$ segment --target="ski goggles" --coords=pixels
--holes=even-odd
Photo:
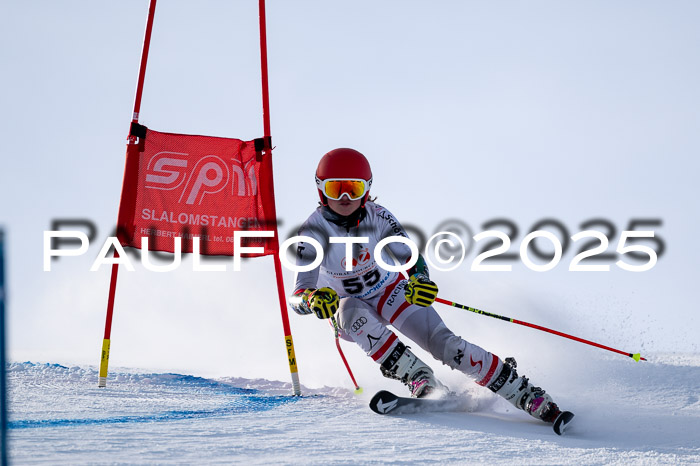
[[[344,196],[351,200],[357,200],[362,198],[369,190],[371,186],[371,179],[368,181],[360,179],[350,179],[338,178],[322,180],[316,179],[318,187],[327,198],[335,200],[339,200]]]

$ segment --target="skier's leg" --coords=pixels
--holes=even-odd
[[[489,384],[488,388],[504,398],[517,408],[523,410],[534,417],[542,420],[546,422],[554,422],[561,412],[558,407],[549,394],[539,387],[534,386],[526,376],[518,376],[516,369],[516,362],[514,358],[506,358],[501,370],[492,380]]]
[[[496,373],[500,373],[503,364],[498,357],[478,346],[466,341],[449,330],[435,310],[431,307],[422,308],[418,307],[401,325],[398,330],[431,354],[436,359],[449,366],[453,369],[459,370],[475,380],[479,385],[487,385]]]
[[[336,317],[338,323],[343,333],[356,343],[373,359],[380,362],[384,360],[389,351],[395,347],[398,340],[397,336],[386,327],[386,321],[372,311],[370,306],[361,300],[354,298],[342,298],[340,302]]]
[[[380,364],[380,368],[384,376],[400,380],[410,388],[412,397],[421,397],[442,386],[435,378],[432,370],[411,352],[404,344],[400,342],[397,336],[386,327],[387,322],[368,304],[358,299],[352,298],[343,298],[340,303],[336,317],[339,325],[343,332],[359,345],[373,360]]]
[[[449,330],[437,313],[431,306],[410,314],[398,329],[408,337],[445,364],[464,373],[474,379],[477,384],[485,386],[507,400],[517,408],[525,411],[533,416],[546,422],[553,422],[559,413],[559,409],[550,396],[541,388],[533,386],[525,376],[519,377],[515,369],[516,365],[514,358],[507,358],[505,363],[495,355],[461,338]]]

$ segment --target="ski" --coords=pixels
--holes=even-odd
[[[554,432],[558,435],[562,435],[574,417],[574,414],[569,411],[563,411],[558,415],[553,424],[553,428]]]
[[[376,393],[371,400],[369,404],[371,410],[378,414],[410,414],[424,412],[439,412],[464,410],[468,410],[466,400],[458,397],[449,395],[439,399],[419,398],[401,397],[385,390]]]
[[[467,411],[468,407],[465,399],[452,395],[437,399],[401,397],[385,390],[376,393],[370,401],[369,406],[372,411],[380,415],[395,414],[412,414],[426,412],[441,412],[458,411],[462,410]],[[558,435],[562,435],[574,417],[574,414],[568,411],[562,411],[557,417],[552,425],[554,432]]]

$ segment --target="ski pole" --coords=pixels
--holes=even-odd
[[[337,349],[352,381],[355,387],[354,393],[360,395],[363,390],[357,383],[341,348],[339,340],[339,327],[336,320],[334,316],[330,316],[330,322],[334,329],[335,339]]]
[[[436,302],[483,315],[518,324],[557,335],[566,338],[593,346],[624,355],[629,357],[637,361],[641,360],[646,361],[646,359],[640,356],[640,353],[629,353],[594,342],[561,332],[534,324],[503,316],[487,312],[474,308],[460,304],[440,298],[436,298]]]

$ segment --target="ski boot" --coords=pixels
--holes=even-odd
[[[504,398],[514,406],[526,412],[532,416],[545,422],[554,424],[554,429],[557,434],[561,435],[565,426],[572,420],[573,414],[567,411],[562,412],[552,398],[542,388],[532,385],[527,377],[523,376],[518,377],[516,370],[517,363],[514,358],[506,358],[501,373],[488,387],[491,390]]]
[[[448,393],[450,390],[436,379],[431,368],[424,363],[410,351],[410,349],[400,342],[385,361],[381,364],[380,369],[382,373],[385,377],[398,380],[407,385],[413,398],[422,398],[434,393]]]

